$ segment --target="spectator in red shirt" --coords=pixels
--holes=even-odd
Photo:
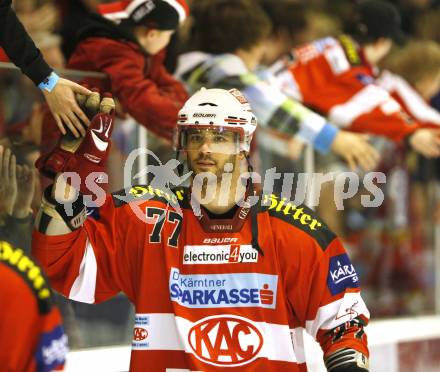
[[[141,124],[159,136],[171,140],[178,111],[188,97],[183,85],[172,77],[163,66],[164,50],[172,35],[188,14],[188,7],[184,0],[135,0],[99,5],[100,15],[92,14],[84,21],[85,26],[78,34],[79,42],[66,67],[74,69],[103,72],[108,75],[110,81],[87,79],[87,83],[102,90],[111,91],[121,104],[123,110],[127,112]]]

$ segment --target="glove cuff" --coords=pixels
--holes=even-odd
[[[329,372],[368,372],[369,364],[368,358],[360,352],[354,349],[344,348],[337,351],[329,355],[324,358],[325,366]]]
[[[71,203],[60,203],[52,197],[52,190],[53,184],[45,189],[42,200],[42,204],[40,210],[42,213],[41,217],[37,220],[38,230],[41,232],[46,233],[49,228],[53,228],[53,224],[61,220],[67,225],[71,232],[82,226],[87,217],[86,208],[84,204],[83,197],[80,193],[75,201]]]

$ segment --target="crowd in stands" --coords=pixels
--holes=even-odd
[[[59,71],[65,69],[105,73],[105,78],[76,75],[78,82],[89,87],[111,92],[117,99],[117,121],[110,158],[108,191],[115,191],[122,186],[123,164],[131,150],[137,147],[137,127],[143,125],[149,132],[148,145],[164,162],[172,156],[171,141],[178,111],[189,96],[201,87],[236,88],[242,91],[251,104],[259,122],[258,145],[252,150],[261,173],[272,166],[283,172],[302,172],[305,145],[311,145],[317,152],[315,168],[317,172],[354,171],[361,175],[366,171],[381,171],[386,174],[385,201],[379,208],[363,208],[357,198],[350,200],[343,211],[338,211],[333,202],[334,187],[330,182],[322,190],[318,211],[331,228],[346,241],[360,276],[365,298],[374,317],[422,314],[434,312],[433,287],[434,226],[440,221],[438,182],[440,144],[440,0],[382,0],[387,5],[356,11],[358,2],[346,0],[176,0],[171,10],[168,3],[160,0],[144,0],[143,4],[154,4],[155,10],[146,15],[128,2],[89,0],[13,0],[13,8],[48,64]],[[59,140],[60,130],[42,96],[28,78],[5,66],[0,66],[0,235],[29,252],[33,216],[39,205],[46,180],[40,178],[34,166],[36,159]],[[126,299],[118,298],[111,303],[94,307],[60,302],[73,347],[128,342],[130,330],[125,327],[130,309]],[[120,331],[102,331],[89,326],[94,323],[105,328],[107,322],[120,324]],[[7,54],[0,54],[0,61],[8,62]]]

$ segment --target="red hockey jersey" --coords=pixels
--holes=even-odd
[[[239,232],[205,232],[190,206],[187,189],[179,189],[172,194],[147,186],[135,186],[120,200],[122,193],[107,197],[105,205],[93,211],[81,229],[61,236],[47,236],[35,230],[33,252],[44,266],[56,289],[72,299],[89,303],[102,302],[123,290],[135,307],[135,315],[130,371],[213,371],[225,366],[231,371],[306,371],[303,337],[304,330],[317,338],[326,354],[345,347],[356,349],[368,356],[367,342],[363,327],[368,322],[369,314],[360,294],[358,277],[341,243],[318,217],[304,206],[295,206],[272,195],[264,195],[265,205],[258,214],[260,252],[251,247],[251,221],[248,214]],[[180,201],[181,213],[170,205],[169,200]],[[211,228],[215,229],[215,220],[211,220]]]
[[[395,141],[399,141],[419,128],[421,124],[411,117],[389,93],[386,89],[377,82],[375,69],[365,61],[362,52],[348,35],[342,35],[338,38],[328,37],[311,43],[293,50],[290,61],[280,61],[272,67],[284,91],[322,114],[327,115],[330,121],[338,126],[354,131],[375,134],[385,136]]]
[[[8,242],[0,241],[0,307],[1,311],[0,326],[0,370],[7,372],[46,372],[63,369],[67,350],[67,337],[64,333],[58,309],[52,303],[51,290],[39,267],[19,249],[12,247]]]

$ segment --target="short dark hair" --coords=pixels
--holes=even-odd
[[[352,16],[345,23],[344,31],[351,35],[358,43],[363,44],[374,42],[380,38],[389,38],[399,44],[403,44],[405,40],[405,36],[401,29],[401,17],[398,9],[390,2],[383,0],[362,0],[354,7]]]
[[[277,34],[283,32],[287,32],[290,36],[294,37],[296,33],[304,31],[308,27],[307,14],[308,9],[305,4],[299,3],[295,0],[259,0],[257,1],[269,17],[272,23],[272,33]]]
[[[247,50],[265,39],[270,34],[271,26],[270,20],[261,7],[255,1],[249,0],[197,0],[193,5],[192,14],[193,18],[192,35],[193,42],[198,49],[206,52],[215,54],[226,53],[232,53],[239,49]]]

